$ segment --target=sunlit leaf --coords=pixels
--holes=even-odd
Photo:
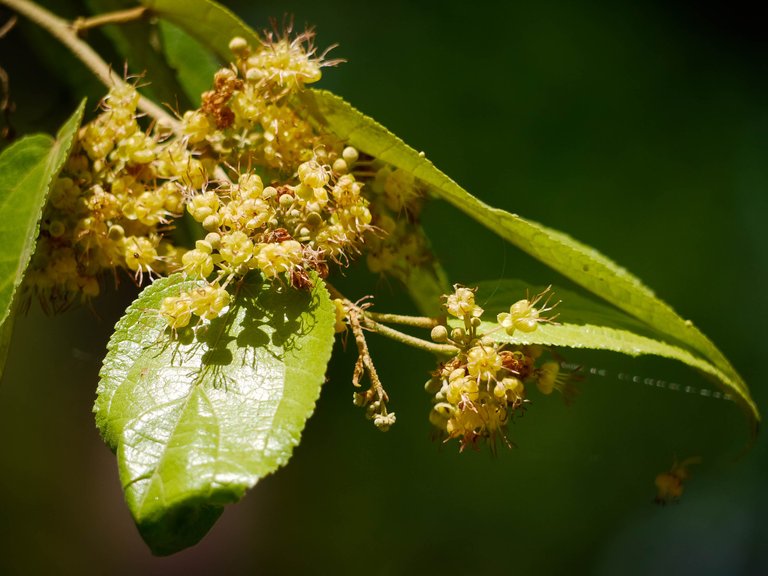
[[[262,282],[258,274],[248,278],[238,289],[228,312],[195,335],[183,332],[175,341],[157,311],[164,298],[195,287],[197,283],[178,274],[155,282],[128,308],[109,343],[94,410],[98,426],[106,442],[117,453],[120,476],[130,510],[143,536],[155,553],[168,554],[195,543],[207,532],[226,504],[238,501],[258,480],[287,462],[318,397],[333,344],[335,310],[320,279],[310,293]]]
[[[45,135],[28,136],[11,145],[0,154],[0,213],[4,216],[0,220],[0,289],[0,330],[3,340],[1,347],[6,352],[10,336],[15,295],[34,251],[41,216],[51,184],[61,169],[69,154],[76,132],[80,125],[85,104],[84,100],[76,111],[60,129],[55,139]],[[0,363],[0,373],[4,364],[4,353]]]
[[[523,250],[590,291],[640,320],[668,339],[670,343],[686,349],[711,366],[713,372],[722,375],[724,385],[733,389],[746,407],[754,423],[759,419],[759,414],[745,383],[726,358],[703,333],[696,328],[691,321],[682,319],[670,306],[659,299],[637,278],[592,248],[580,243],[564,234],[505,211],[487,205],[467,192],[439,170],[422,154],[413,149],[374,120],[366,116],[338,97],[326,91],[308,90],[300,95],[310,114],[328,126],[341,138],[362,151],[409,172],[427,184],[434,196],[445,200]]]

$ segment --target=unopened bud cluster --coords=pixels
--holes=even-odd
[[[432,337],[436,342],[453,344],[460,350],[452,359],[440,365],[424,387],[435,397],[429,420],[449,439],[458,438],[463,449],[467,446],[476,446],[480,440],[490,440],[492,447],[499,436],[507,442],[505,431],[509,420],[526,406],[526,385],[534,383],[542,393],[549,394],[555,389],[562,389],[567,379],[561,375],[558,363],[553,361],[540,363],[543,348],[535,346],[515,346],[495,340],[490,332],[484,335],[479,331],[483,309],[475,303],[475,290],[456,285],[453,293],[445,296],[444,307],[449,316],[461,320],[462,325],[451,328],[439,324],[432,331]],[[535,316],[538,321],[524,325],[533,332],[539,323],[547,320],[534,305],[539,299],[517,301],[512,307],[513,311],[524,310],[526,318]],[[499,323],[504,325],[500,314]]]

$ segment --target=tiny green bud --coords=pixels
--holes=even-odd
[[[424,388],[427,393],[431,394],[435,394],[439,391],[442,386],[442,381],[437,378],[431,378],[425,383]]]
[[[332,169],[334,173],[342,175],[348,173],[348,166],[345,160],[341,158],[337,158],[332,165]]]
[[[217,214],[212,214],[206,217],[205,217],[202,223],[204,229],[209,230],[214,230],[218,229],[221,223],[221,217]]]
[[[220,247],[221,238],[220,234],[216,232],[211,232],[206,235],[205,240],[213,249],[218,249],[219,245]]]
[[[448,338],[448,332],[446,327],[442,325],[438,325],[433,327],[431,331],[431,336],[432,340],[439,343],[446,342]]]
[[[306,218],[306,225],[312,228],[316,228],[320,226],[323,222],[322,216],[317,212],[310,212]]]
[[[347,146],[342,153],[342,157],[349,165],[357,161],[359,157],[358,151],[352,146]]]
[[[231,39],[228,46],[230,51],[236,54],[243,52],[248,49],[248,42],[243,38],[238,36]]]
[[[245,76],[247,80],[252,82],[257,81],[264,77],[262,70],[258,68],[248,68],[246,72]]]
[[[122,226],[118,225],[111,225],[108,231],[108,235],[109,239],[114,241],[119,240],[125,237],[125,232]]]

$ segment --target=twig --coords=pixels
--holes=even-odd
[[[143,6],[115,11],[91,17],[80,17],[74,20],[72,24],[72,28],[77,35],[90,29],[111,24],[122,24],[127,23],[141,19],[149,13],[149,9]]]
[[[431,329],[439,323],[436,319],[428,317],[413,316],[384,313],[379,313],[368,311],[366,311],[366,315],[373,320],[379,323],[388,323],[427,329]]]
[[[432,342],[416,337],[404,333],[379,323],[368,317],[369,313],[365,312],[362,319],[363,326],[374,332],[407,345],[427,351],[443,356],[455,356],[459,351],[458,347],[448,344],[440,344]]]
[[[109,88],[126,84],[97,53],[86,43],[79,38],[72,24],[28,0],[0,0],[0,4],[5,5],[21,14],[45,29],[53,36],[73,52],[77,58],[83,62],[105,86]],[[175,132],[180,131],[180,123],[170,114],[161,107],[145,97],[141,95],[138,108],[153,118],[159,123],[168,127]]]
[[[381,314],[373,313],[354,303],[347,298],[331,284],[327,283],[326,285],[332,297],[343,300],[345,308],[349,311],[354,310],[359,318],[359,323],[365,328],[406,345],[420,349],[439,355],[454,356],[458,351],[457,347],[447,344],[439,344],[406,334],[390,327],[382,324],[377,320],[430,329],[439,324],[435,319],[424,317],[418,317],[390,314]]]

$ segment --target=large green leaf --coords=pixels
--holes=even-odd
[[[235,502],[262,477],[286,463],[317,400],[333,344],[335,311],[321,279],[309,293],[263,282],[256,274],[239,286],[228,311],[194,337],[173,339],[157,311],[163,299],[194,287],[197,283],[178,274],[159,280],[143,291],[119,322],[109,344],[94,409],[98,426],[107,444],[117,453],[120,476],[128,504],[142,535],[156,554],[169,554],[197,542],[208,530],[227,503]]]
[[[84,100],[75,112],[60,129],[55,139],[45,135],[36,135],[25,137],[4,150],[0,157],[0,244],[0,332],[2,336],[0,360],[0,373],[2,372],[13,320],[14,298],[33,253],[39,229],[39,223],[50,186],[67,159],[82,118],[85,103]]]
[[[0,257],[0,321],[4,321],[9,314],[14,293],[21,281],[25,269],[33,250],[42,208],[44,204],[49,178],[46,170],[54,141],[49,135],[35,135],[24,138],[8,148],[0,156],[0,209],[4,217],[0,220],[0,239],[2,250]]]
[[[230,40],[235,36],[243,37],[252,45],[256,46],[259,42],[259,36],[231,11],[217,3],[210,0],[140,0],[141,4],[151,9],[154,14],[182,28],[204,45],[209,47],[224,61],[228,61],[232,57],[228,47]]]
[[[743,380],[725,357],[704,334],[697,329],[691,321],[682,319],[671,307],[659,299],[637,278],[592,248],[578,242],[564,234],[505,211],[487,205],[464,190],[419,153],[372,119],[366,116],[338,97],[326,91],[306,90],[301,96],[303,102],[314,117],[331,128],[339,137],[363,151],[395,166],[408,171],[430,186],[431,194],[447,201],[515,245],[590,291],[640,320],[677,345],[688,350],[708,364],[713,372],[743,400],[755,422],[759,419],[758,411]]]

